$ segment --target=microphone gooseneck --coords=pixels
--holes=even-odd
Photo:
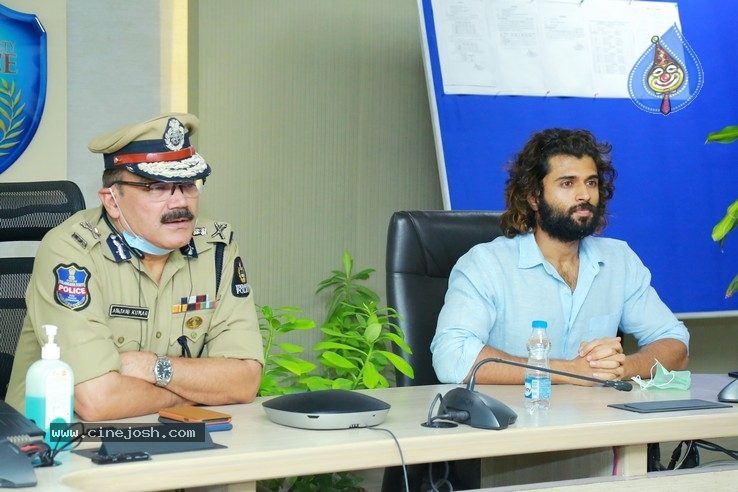
[[[606,387],[611,387],[621,391],[632,391],[632,384],[626,381],[619,381],[605,380],[557,370],[549,368],[544,368],[499,358],[487,358],[478,362],[473,369],[467,385],[467,390],[473,390],[475,383],[475,377],[478,370],[482,365],[492,362],[516,366],[564,376],[588,381],[596,383]]]
[[[475,377],[479,368],[484,364],[493,362],[527,368],[584,380],[597,383],[606,387],[611,387],[621,391],[630,391],[633,386],[627,381],[609,381],[548,368],[544,368],[499,358],[486,358],[477,363],[473,369],[466,388],[458,387],[451,390],[442,397],[437,417],[479,428],[499,430],[504,429],[516,421],[517,415],[513,410],[502,402],[480,392],[474,391]],[[433,426],[430,417],[425,426]]]

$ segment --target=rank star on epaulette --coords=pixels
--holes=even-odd
[[[80,223],[80,226],[87,230],[91,232],[94,238],[97,239],[101,237],[101,235],[97,228],[93,226],[86,221]]]
[[[226,228],[228,224],[221,223],[217,223],[217,222],[214,224],[216,228],[215,232],[211,235],[211,238],[216,238],[214,237],[218,236],[222,239],[225,240],[225,238],[223,232]]]
[[[195,227],[193,231],[193,236],[204,236],[207,234],[207,230],[206,227]]]

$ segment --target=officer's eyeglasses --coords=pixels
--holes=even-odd
[[[112,183],[118,185],[127,185],[142,188],[146,188],[148,192],[147,197],[151,200],[157,202],[165,201],[173,195],[178,187],[186,198],[198,198],[203,182],[202,180],[187,182],[144,182],[124,181],[120,180]]]

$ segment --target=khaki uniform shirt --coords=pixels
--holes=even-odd
[[[9,404],[22,411],[24,406],[26,373],[31,364],[41,358],[41,345],[47,342],[43,324],[58,325],[57,343],[60,347],[61,357],[73,370],[76,384],[120,369],[119,351],[146,351],[177,357],[184,355],[181,343],[186,343],[192,357],[218,357],[256,360],[263,364],[263,349],[253,295],[229,224],[200,219],[189,245],[170,254],[158,284],[150,278],[141,262],[103,218],[103,208],[99,207],[77,213],[45,236],[39,247],[26,297],[28,310],[20,336],[6,399]],[[215,256],[218,243],[222,245],[222,264],[218,286]]]

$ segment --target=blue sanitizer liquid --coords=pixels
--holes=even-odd
[[[25,412],[26,417],[34,421],[36,425],[45,431],[44,439],[52,448],[61,446],[70,440],[61,441],[59,436],[54,436],[54,431],[67,430],[74,419],[73,377],[68,365],[58,360],[41,360],[34,363],[29,369],[26,380],[26,408]]]
[[[27,396],[25,400],[25,413],[27,417],[35,422],[45,432],[44,441],[54,449],[54,447],[60,448],[72,439],[72,432],[75,431],[63,418],[57,417],[52,419],[49,423],[49,425],[45,425],[47,404],[45,397]],[[73,396],[69,402],[72,416],[73,414]],[[69,445],[65,450],[72,449]],[[50,424],[58,424],[53,426]]]

